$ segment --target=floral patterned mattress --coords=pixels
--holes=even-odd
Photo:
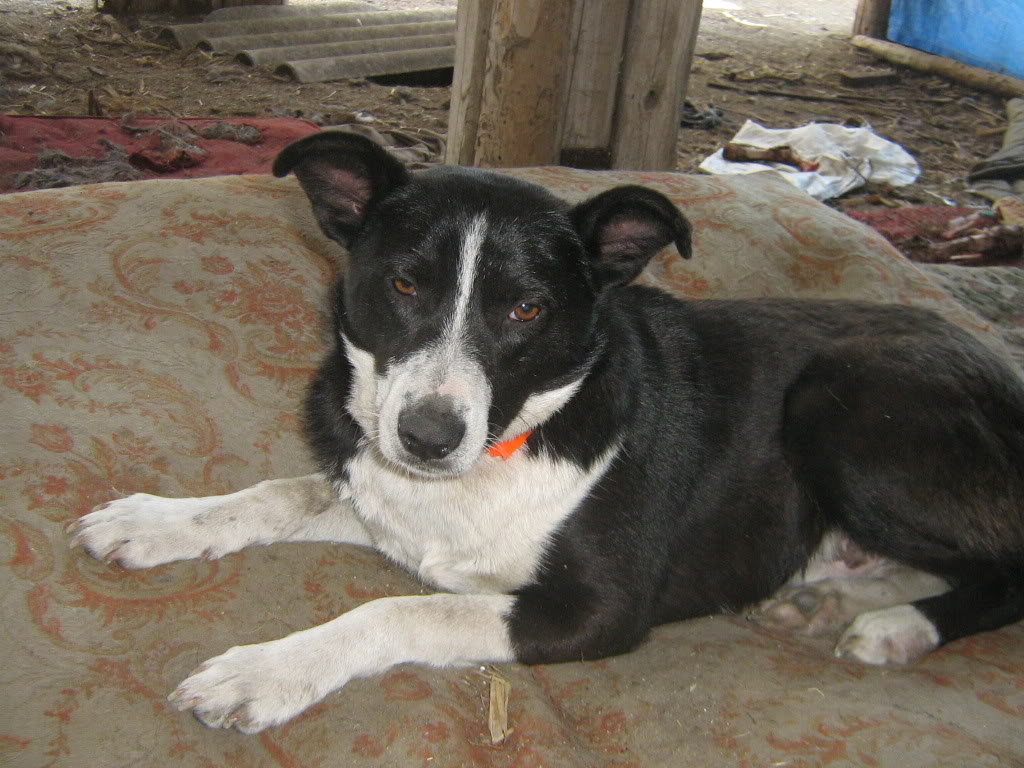
[[[419,584],[369,551],[349,546],[286,544],[238,553],[217,562],[187,562],[131,573],[68,550],[63,526],[103,500],[136,491],[189,496],[229,492],[265,478],[307,473],[311,465],[299,435],[297,407],[321,349],[324,297],[343,254],[320,235],[295,180],[254,176],[96,185],[0,197],[0,471],[3,516],[0,528],[0,687],[0,764],[19,768],[115,766],[620,766],[1024,766],[1024,628],[1017,626],[956,642],[907,669],[876,669],[834,659],[827,641],[771,634],[736,617],[716,617],[662,627],[635,653],[601,662],[443,670],[407,667],[349,685],[291,723],[254,737],[206,729],[187,715],[173,712],[164,697],[201,661],[236,644],[269,640],[328,619],[376,597],[420,592]],[[574,200],[618,183],[649,183],[679,202],[695,226],[695,256],[689,262],[666,250],[641,279],[687,297],[765,296],[851,297],[931,306],[998,347],[1001,339],[871,231],[779,182],[750,175],[736,180],[671,174],[590,172],[542,168],[514,172]],[[488,730],[488,690],[493,673],[509,681],[508,736],[494,744]]]

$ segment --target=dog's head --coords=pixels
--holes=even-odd
[[[616,187],[572,208],[535,185],[489,172],[448,166],[412,175],[377,144],[344,132],[323,132],[287,146],[274,163],[275,176],[295,171],[325,234],[350,249],[349,267],[336,295],[337,343],[352,365],[354,378],[347,409],[387,459],[419,475],[455,475],[467,471],[495,441],[510,439],[541,424],[574,394],[589,370],[598,342],[597,306],[606,291],[635,279],[652,255],[673,241],[683,256],[689,256],[690,232],[687,222],[663,195],[638,186]]]

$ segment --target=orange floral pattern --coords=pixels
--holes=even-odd
[[[14,194],[0,198],[0,401],[3,411],[0,457],[0,573],[4,611],[0,764],[19,767],[136,765],[199,766],[700,766],[1018,765],[1024,762],[1024,628],[1012,627],[953,644],[907,670],[874,670],[832,659],[825,643],[772,635],[736,619],[720,617],[663,627],[637,652],[603,662],[500,669],[512,684],[508,739],[492,746],[487,727],[488,676],[478,671],[401,667],[377,679],[355,682],[288,724],[251,738],[206,729],[169,709],[164,696],[200,662],[232,645],[268,640],[323,621],[375,597],[423,591],[412,578],[361,548],[292,544],[243,552],[212,563],[179,563],[141,572],[126,572],[69,550],[62,526],[113,496],[141,491],[171,496],[220,494],[264,479],[309,471],[296,411],[322,347],[325,293],[343,253],[321,236],[295,181],[251,176],[192,181],[155,181]],[[986,324],[964,310],[869,230],[779,183],[753,176],[734,180],[656,173],[604,173],[544,168],[513,172],[574,201],[618,183],[647,183],[668,193],[695,225],[695,256],[687,262],[668,250],[655,259],[641,280],[691,298],[775,295],[856,297],[929,306],[998,345]]]

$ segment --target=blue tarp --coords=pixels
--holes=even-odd
[[[892,0],[888,31],[888,39],[894,42],[997,72],[1024,78],[1024,0]]]

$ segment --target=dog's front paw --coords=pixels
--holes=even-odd
[[[71,547],[81,546],[94,557],[109,562],[118,562],[122,567],[136,569],[147,568],[178,560],[206,557],[211,560],[233,550],[220,541],[224,532],[221,527],[203,525],[210,510],[209,500],[197,498],[174,499],[138,493],[103,504],[70,525],[68,529],[72,534]]]
[[[244,733],[253,734],[291,719],[325,696],[331,690],[322,677],[315,674],[315,665],[304,664],[301,652],[289,646],[289,639],[253,645],[235,647],[203,664],[177,687],[168,698],[178,711],[191,710],[198,719],[209,727],[235,728]]]
[[[922,656],[938,646],[940,638],[936,628],[929,619],[912,605],[900,605],[886,609],[873,611],[859,615],[841,637],[835,649],[836,656],[874,665],[887,665],[906,664]]]

